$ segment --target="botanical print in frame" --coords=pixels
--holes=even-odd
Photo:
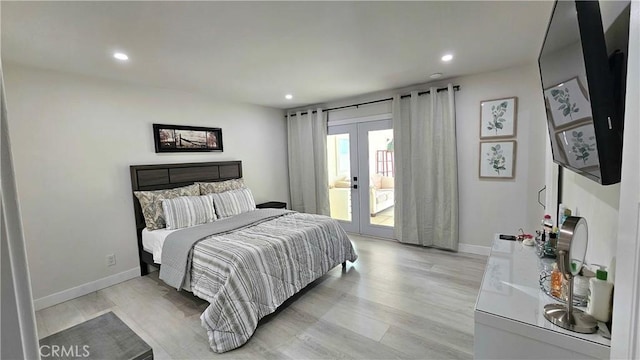
[[[594,126],[592,121],[588,121],[574,126],[558,132],[555,135],[562,151],[569,165],[574,168],[586,171],[599,168],[599,160],[596,143]]]
[[[590,103],[585,92],[578,78],[575,77],[564,82],[544,90],[545,102],[548,111],[551,115],[553,123],[556,128],[561,128],[583,120],[588,117],[592,116]]]
[[[222,140],[222,132],[220,128],[213,128],[185,126],[153,124],[154,141],[156,153],[165,152],[196,152],[219,151],[223,151]]]
[[[493,138],[516,137],[517,97],[507,98],[481,101],[481,114],[480,139]]]
[[[479,176],[481,178],[508,179],[513,179],[515,176],[516,141],[512,140],[505,141],[480,142]]]

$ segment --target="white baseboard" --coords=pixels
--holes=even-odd
[[[134,278],[140,276],[140,269],[138,267],[116,274],[91,282],[66,290],[56,293],[34,300],[34,306],[36,311],[88,294],[108,287]]]
[[[458,251],[461,252],[480,255],[489,256],[491,248],[488,246],[484,246],[465,244],[460,243],[459,245],[458,243]]]
[[[490,246],[484,246],[459,243],[458,246],[458,252],[469,253],[478,255],[489,256],[491,248]],[[351,236],[356,236],[373,239],[391,241],[397,241],[399,240],[372,236],[370,235],[364,235],[353,233],[347,233]]]

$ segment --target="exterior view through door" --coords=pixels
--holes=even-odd
[[[395,176],[393,131],[391,120],[382,120],[329,127],[327,141],[327,159],[330,207],[330,217],[340,221],[346,231],[356,233],[389,238],[393,238],[394,218],[394,180]]]

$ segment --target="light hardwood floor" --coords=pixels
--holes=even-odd
[[[158,279],[157,272],[125,282],[37,312],[36,317],[40,339],[111,310],[154,349],[155,359],[338,359],[350,358],[373,359],[429,359],[472,358],[473,338],[473,309],[486,261],[486,257],[436,250],[350,235],[360,257],[344,271],[339,266],[310,285],[284,304],[273,314],[262,320],[252,338],[241,348],[222,354],[213,353],[209,347],[205,329],[201,327],[199,316],[209,304],[186,292],[177,292]]]
[[[391,206],[391,207],[384,210],[380,212],[374,216],[370,216],[370,222],[371,224],[388,226],[393,227],[394,225],[394,206]]]

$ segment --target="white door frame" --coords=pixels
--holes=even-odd
[[[640,113],[640,107],[637,100],[640,94],[640,90],[637,80],[640,76],[640,2],[632,1],[631,5],[629,48],[627,75],[627,80],[623,158],[620,192],[619,217],[615,279],[615,288],[613,310],[613,323],[611,347],[611,359],[621,358],[634,359],[640,358],[640,173],[638,169],[640,164],[640,146],[637,141],[640,131],[638,120]]]
[[[349,134],[350,144],[350,179],[352,186],[350,191],[351,197],[350,205],[351,207],[351,221],[337,220],[347,232],[391,239],[394,239],[394,228],[389,226],[370,224],[370,198],[369,194],[370,190],[368,148],[368,132],[378,130],[392,129],[392,120],[387,117],[384,121],[377,118],[366,121],[348,121],[340,125],[330,125],[328,128],[328,135]]]
[[[360,211],[361,216],[360,225],[360,233],[367,235],[392,239],[394,238],[394,227],[381,225],[371,224],[370,219],[370,181],[369,174],[371,174],[369,166],[370,162],[369,155],[368,135],[369,131],[383,130],[392,129],[392,119],[383,120],[359,123],[357,127],[358,129],[358,140],[359,174],[364,174],[360,180]]]
[[[352,233],[359,233],[360,221],[360,213],[356,210],[359,203],[359,191],[352,186],[358,183],[352,179],[359,179],[358,174],[358,163],[357,158],[358,140],[357,127],[352,125],[338,125],[336,126],[330,126],[329,125],[327,135],[349,134],[350,174],[350,180],[352,185],[350,191],[350,200],[351,222],[347,221],[336,219],[341,225],[345,231]]]
[[[39,347],[32,292],[19,204],[9,136],[5,92],[2,68],[0,63],[0,155],[2,166],[0,174],[0,235],[2,274],[1,286],[2,290],[2,324],[1,329],[3,342],[1,356],[8,357],[30,359],[40,359]]]

